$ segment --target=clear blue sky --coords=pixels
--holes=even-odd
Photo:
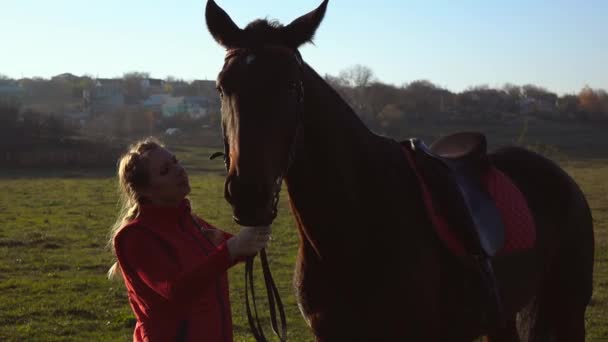
[[[418,79],[426,79],[454,91],[461,91],[469,86],[484,84],[497,88],[507,82],[521,85],[530,83],[545,87],[560,94],[577,92],[585,85],[608,90],[608,1],[604,0],[373,0],[330,0],[327,14],[316,36],[316,45],[303,47],[301,51],[306,61],[321,74],[336,74],[349,66],[360,64],[370,67],[380,81],[399,85]],[[67,0],[1,0],[0,29],[1,34],[0,73],[14,78],[39,76],[47,78],[65,72],[103,77],[117,77],[128,71],[149,72],[152,77],[163,78],[169,75],[185,79],[214,79],[222,64],[224,51],[212,39],[206,30],[203,13],[205,0],[107,0],[103,1]],[[255,18],[266,17],[277,19],[285,24],[316,7],[321,0],[216,0],[241,28]]]

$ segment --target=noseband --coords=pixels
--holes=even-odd
[[[273,186],[272,221],[276,218],[278,211],[279,195],[284,177],[287,175],[295,160],[297,147],[302,135],[303,126],[302,122],[304,110],[304,90],[302,78],[298,81],[289,85],[297,92],[296,127],[293,137],[289,147],[286,165],[274,182]],[[260,250],[260,256],[270,311],[271,324],[274,332],[281,342],[286,341],[287,333],[286,319],[283,305],[277,287],[271,274],[265,249]],[[265,336],[258,317],[253,280],[253,263],[255,256],[247,258],[245,268],[245,290],[246,309],[250,328],[257,342],[264,342],[268,341]],[[226,128],[222,123],[222,130],[224,145],[224,153],[216,152],[209,159],[214,159],[219,156],[223,155],[226,169],[228,173],[230,169],[229,143],[226,134]],[[226,62],[232,58],[244,55],[248,56],[248,63],[251,56],[255,56],[255,50],[242,48],[229,50],[225,58]],[[293,50],[294,57],[298,64],[300,71],[300,75],[303,75],[304,65],[302,58],[298,50]],[[277,309],[279,311],[281,323],[280,332],[276,316]],[[251,297],[253,304],[253,314],[251,307],[249,297],[251,292]]]

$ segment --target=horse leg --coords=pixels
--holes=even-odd
[[[591,298],[592,293],[594,252],[592,220],[589,212],[584,210],[571,214],[569,222],[571,227],[577,228],[565,241],[558,252],[558,256],[551,268],[545,283],[543,291],[540,295],[541,302],[540,313],[546,315],[548,321],[543,325],[549,336],[553,337],[555,342],[585,342],[585,312]]]
[[[516,317],[514,316],[506,320],[504,327],[497,328],[488,335],[484,337],[484,342],[520,342],[520,338],[517,331],[516,321]]]
[[[534,342],[548,341],[557,342],[585,342],[585,312],[587,304],[585,301],[577,301],[567,297],[569,293],[562,293],[554,288],[541,294],[541,302],[535,310],[538,310],[534,315],[534,322],[528,331],[531,335],[523,341]]]
[[[590,251],[581,251],[569,244],[566,249],[561,252],[561,256],[557,259],[543,285],[538,297],[538,303],[529,341],[533,342],[549,340],[557,342],[585,342],[585,312],[591,297],[592,289],[592,256],[587,255]],[[590,247],[591,253],[594,247]]]
[[[556,311],[554,319],[555,324],[554,333],[555,342],[585,342],[585,306],[577,308],[556,308]]]

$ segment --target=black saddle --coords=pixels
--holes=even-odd
[[[472,253],[482,253],[492,258],[504,245],[504,226],[499,212],[493,200],[482,185],[481,177],[490,167],[486,152],[487,145],[485,136],[481,133],[469,132],[463,132],[441,138],[428,147],[421,141],[417,139],[409,139],[410,144],[423,177],[429,186],[434,203],[449,222],[453,222],[458,233]]]
[[[487,311],[486,324],[504,325],[504,318],[501,301],[491,259],[503,247],[505,238],[505,229],[497,206],[482,184],[481,178],[490,166],[487,154],[486,138],[483,134],[474,132],[461,132],[441,138],[428,147],[419,139],[410,139],[401,143],[412,148],[418,168],[430,190],[433,203],[457,231],[455,233],[464,241],[466,250],[474,257],[478,265],[490,304]]]

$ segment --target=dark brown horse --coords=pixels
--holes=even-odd
[[[572,179],[554,163],[537,154],[518,147],[503,148],[490,154],[491,163],[511,178],[525,196],[536,225],[536,244],[529,250],[496,258],[493,262],[507,324],[483,324],[484,301],[477,272],[448,252],[437,236],[423,205],[420,184],[399,142],[371,133],[340,96],[299,56],[298,47],[310,41],[324,16],[329,1],[286,26],[258,19],[241,30],[214,1],[208,0],[206,11],[208,29],[216,41],[227,49],[225,64],[216,82],[221,96],[228,173],[225,185],[225,196],[238,223],[250,225],[270,224],[276,215],[276,193],[284,175],[300,238],[300,245],[294,281],[301,310],[318,341],[469,341],[486,334],[491,341],[585,341],[584,314],[591,297],[594,247],[591,213],[582,192]]]

